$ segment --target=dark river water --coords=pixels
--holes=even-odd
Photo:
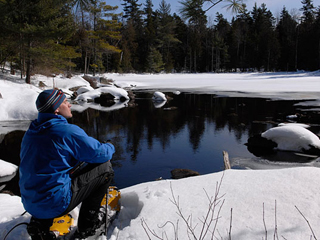
[[[114,184],[120,188],[126,187],[160,178],[165,179],[171,178],[171,170],[177,168],[190,169],[205,174],[216,172],[224,169],[223,157],[222,152],[227,150],[233,169],[248,168],[252,169],[300,166],[318,166],[318,159],[310,159],[303,163],[299,161],[293,163],[284,161],[285,156],[278,162],[277,158],[271,159],[261,158],[250,153],[245,145],[249,136],[265,131],[281,122],[292,121],[304,122],[312,125],[311,130],[319,135],[319,119],[317,113],[300,109],[294,106],[297,101],[277,101],[259,98],[243,98],[221,97],[209,94],[196,94],[182,93],[178,95],[169,94],[173,98],[160,107],[152,101],[150,94],[137,92],[135,101],[127,107],[113,111],[101,111],[89,109],[83,112],[73,112],[73,117],[70,122],[79,126],[85,130],[87,134],[101,141],[111,139],[117,150],[112,161],[115,172]],[[0,146],[0,159],[19,165],[19,147],[24,131],[14,131],[6,135]],[[5,188],[19,195],[19,189],[17,184],[18,176],[6,184]],[[298,118],[291,119],[290,115],[300,114]]]

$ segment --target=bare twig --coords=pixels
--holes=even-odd
[[[217,230],[217,226],[221,211],[224,204],[224,199],[222,199],[224,195],[220,196],[221,185],[224,175],[224,171],[220,180],[221,181],[216,183],[216,186],[214,196],[209,196],[205,189],[204,190],[205,193],[209,202],[208,209],[204,217],[198,220],[202,223],[201,230],[198,237],[196,233],[196,229],[198,226],[197,222],[195,225],[191,214],[187,216],[184,215],[179,201],[179,196],[175,197],[173,189],[171,182],[170,186],[172,198],[168,199],[176,206],[178,216],[182,218],[183,221],[187,228],[187,235],[190,240],[202,240],[208,238],[208,233],[211,233],[211,240],[215,237],[214,235]],[[153,237],[162,240],[168,239],[167,233],[164,231],[162,231],[162,236],[158,235],[155,230],[151,229],[143,218],[141,220],[141,224],[148,237],[149,240]],[[176,226],[172,221],[168,221],[160,227],[158,224],[158,228],[163,228],[169,224],[173,226],[174,232],[174,239],[178,240],[178,220]],[[231,240],[232,217],[231,215],[229,235],[229,240]],[[232,209],[231,214],[232,216]]]
[[[173,200],[170,199],[171,202],[176,206],[178,211],[177,214],[182,218],[186,225],[188,229],[194,238],[195,239],[197,239],[195,234],[194,231],[186,218],[185,218],[179,205],[179,197],[178,195],[178,200],[176,199],[174,195],[172,185],[170,181],[170,187]]]
[[[280,239],[278,238],[277,225],[277,203],[275,199],[275,229],[274,236],[274,240],[276,239]]]
[[[151,230],[149,229],[148,225],[145,222],[143,218],[141,219],[141,224],[145,232],[146,232],[147,235],[149,240],[151,240],[151,237],[149,236],[148,231],[151,232]],[[144,226],[144,223],[145,223],[146,227]],[[148,231],[147,231],[146,227],[148,228]]]
[[[263,220],[265,231],[265,240],[267,240],[267,230],[265,220],[265,215],[264,206],[264,202],[263,204]]]
[[[308,220],[307,219],[295,204],[295,207],[301,215],[305,220],[307,223],[310,229],[315,240],[317,240],[317,239],[311,226]]]
[[[232,216],[233,208],[231,208],[230,219],[230,220],[229,235],[228,233],[229,237],[229,240],[231,240],[231,236],[232,222]]]

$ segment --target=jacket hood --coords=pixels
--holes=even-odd
[[[51,113],[38,113],[38,118],[32,122],[30,126],[29,131],[34,132],[39,132],[47,129],[56,124],[61,123],[67,123],[67,119],[60,115],[56,115]]]

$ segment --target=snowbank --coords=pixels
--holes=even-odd
[[[177,180],[166,180],[144,183],[121,190],[122,197],[121,201],[122,207],[120,213],[109,229],[108,239],[114,240],[119,239],[141,240],[148,239],[147,231],[151,239],[156,239],[148,229],[153,230],[155,235],[162,236],[167,235],[169,239],[174,239],[175,234],[179,239],[188,239],[188,230],[183,218],[178,215],[178,206],[185,220],[194,228],[194,235],[199,239],[204,222],[209,223],[209,219],[205,220],[209,207],[217,193],[219,197],[210,228],[212,231],[217,221],[214,239],[228,239],[229,231],[232,239],[242,240],[255,239],[273,239],[274,234],[280,238],[293,240],[310,239],[312,233],[306,221],[298,210],[306,217],[316,236],[320,236],[319,226],[320,222],[317,211],[320,207],[320,193],[318,185],[320,178],[320,168],[296,168],[276,170],[232,170],[200,176]],[[24,211],[18,197],[14,197],[4,194],[0,194],[0,238],[2,239],[7,230],[19,222],[28,221],[30,215],[20,216]],[[24,225],[14,230],[7,239],[30,239],[27,235]],[[211,239],[211,232],[208,232],[204,239]],[[107,239],[101,235],[100,240]],[[216,191],[221,183],[220,190]]]
[[[147,90],[154,89],[154,91],[187,92],[215,94],[233,97],[261,97],[275,99],[299,99],[297,100],[314,99],[308,103],[313,106],[318,104],[319,98],[319,92],[318,88],[320,81],[320,71],[315,72],[277,73],[244,73],[208,74],[103,74],[102,77],[113,79],[116,86],[120,86],[122,88],[110,87],[103,87],[103,89],[86,92],[82,92],[78,98],[80,100],[86,100],[98,96],[103,91],[109,92],[115,95],[116,100],[120,95],[128,99],[124,89]],[[0,121],[17,120],[32,120],[36,117],[37,111],[34,103],[39,93],[44,89],[55,87],[60,88],[70,96],[72,95],[71,87],[82,87],[90,89],[90,84],[79,75],[70,78],[66,78],[61,75],[54,77],[47,77],[39,75],[33,76],[30,85],[26,83],[17,76],[0,74],[0,92],[2,96],[0,99]],[[76,110],[79,109],[83,111],[84,108],[75,107]],[[43,88],[39,87],[41,81]]]
[[[0,177],[3,177],[14,174],[17,170],[18,168],[19,167],[11,163],[4,161],[0,159]]]

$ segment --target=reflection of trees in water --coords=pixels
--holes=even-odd
[[[161,108],[155,108],[150,98],[136,99],[137,107],[131,107],[109,112],[105,112],[89,109],[81,113],[73,112],[74,117],[69,121],[84,129],[88,135],[96,138],[101,141],[105,141],[111,139],[116,148],[116,153],[113,159],[113,165],[120,168],[129,155],[131,161],[136,162],[146,142],[149,150],[152,150],[155,142],[160,143],[163,150],[167,149],[176,136],[182,133],[186,134],[194,152],[197,152],[200,147],[201,141],[206,131],[209,126],[213,126],[213,135],[220,131],[229,131],[240,142],[244,134],[250,136],[260,133],[274,126],[276,123],[285,121],[287,115],[295,114],[294,101],[270,101],[265,99],[241,98],[233,98],[217,97],[213,95],[205,94],[182,94],[175,97]],[[24,133],[23,131],[13,131],[5,136],[3,140],[0,144],[0,159],[19,165],[20,163],[19,153],[21,140]],[[15,194],[19,194],[18,181],[18,173],[8,187],[8,189],[13,190]],[[305,119],[308,122],[318,123],[320,116],[309,112]]]
[[[265,131],[269,126],[266,121],[285,121],[286,116],[294,113],[293,101],[269,101],[265,99],[215,97],[214,95],[204,94],[182,94],[175,97],[161,108],[155,108],[151,100],[146,98],[142,99],[135,99],[138,106],[125,108],[116,111],[108,112],[101,112],[90,109],[82,113],[75,113],[72,122],[81,126],[90,135],[97,138],[101,141],[108,139],[108,136],[118,136],[112,140],[118,149],[114,159],[125,160],[125,153],[130,154],[131,161],[137,161],[138,156],[142,149],[142,142],[147,140],[148,148],[152,150],[155,139],[161,143],[161,148],[166,149],[170,144],[170,140],[176,135],[181,132],[186,128],[188,132],[189,141],[194,151],[198,150],[200,143],[205,131],[206,125],[210,124],[214,124],[214,131],[227,130],[233,133],[239,142],[244,134],[251,135]],[[266,124],[254,124],[255,121],[262,121]]]
[[[14,165],[19,166],[20,164],[20,151],[22,139],[24,135],[25,131],[17,130],[15,130],[5,135],[3,139],[0,144],[0,159],[14,164]],[[4,184],[7,186],[3,189],[12,191],[15,195],[20,195],[20,190],[18,184],[19,178],[19,174],[17,173],[14,178],[10,181],[6,183],[1,183],[1,185]]]

